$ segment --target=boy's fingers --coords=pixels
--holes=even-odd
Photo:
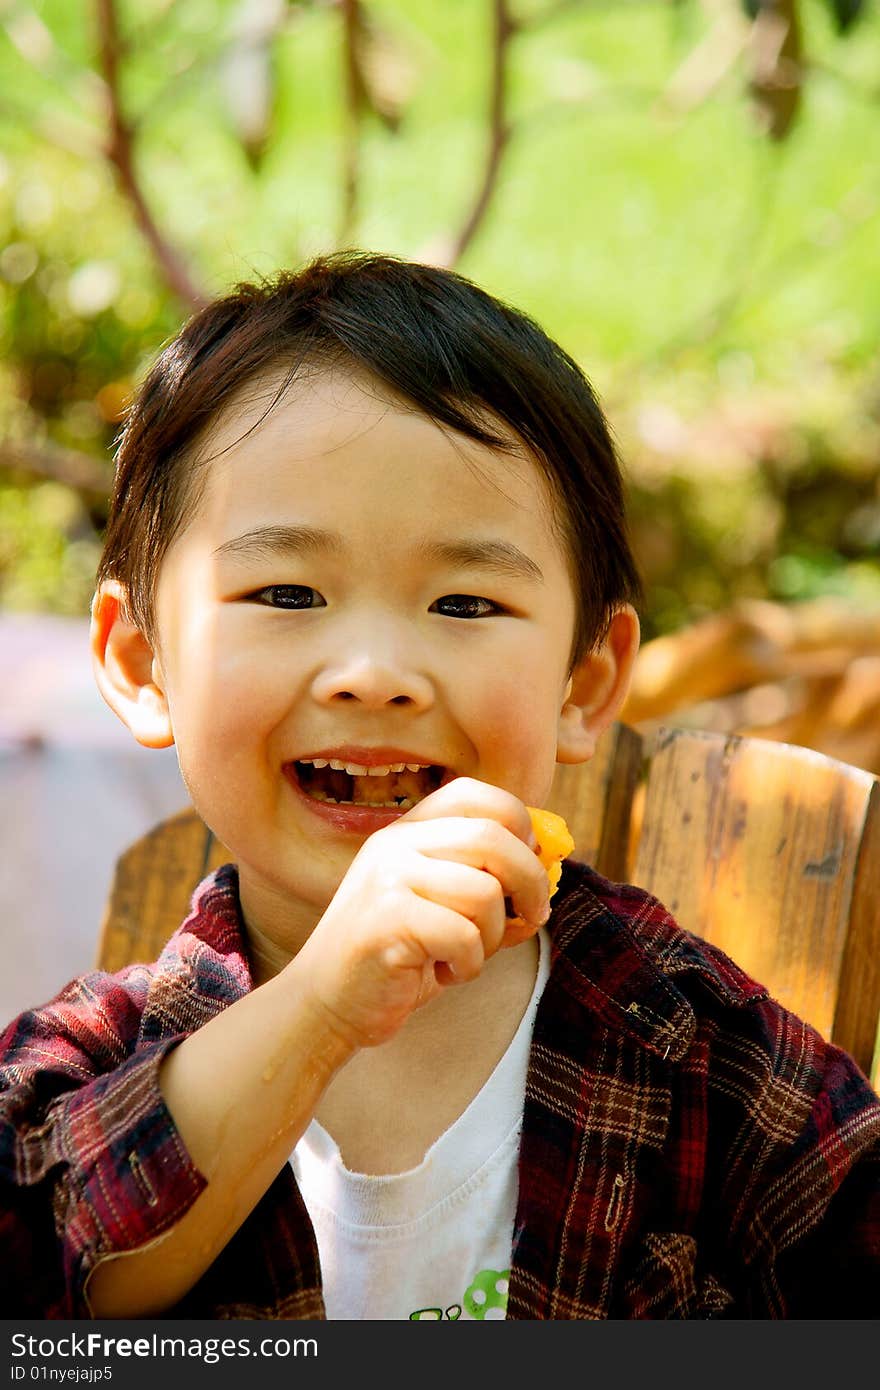
[[[501,788],[468,777],[458,777],[419,802],[402,818],[402,822],[424,821],[440,817],[462,817],[491,818],[503,825],[533,850],[537,844],[531,820],[523,801]]]
[[[409,926],[409,931],[429,958],[438,963],[446,963],[448,970],[437,975],[440,983],[462,983],[477,978],[485,962],[486,956],[482,935],[476,924],[448,907],[426,898],[419,898]]]
[[[483,942],[484,953],[487,958],[498,950],[502,943],[507,925],[503,894],[500,883],[494,876],[471,866],[454,861],[422,860],[422,873],[416,868],[408,877],[409,888],[418,896],[450,908],[459,915],[472,921],[480,931]]]
[[[544,923],[549,915],[548,882],[546,873],[534,852],[514,834],[495,820],[442,817],[411,826],[412,834],[408,835],[409,847],[428,859],[448,860],[468,865],[493,876],[501,886],[503,896],[511,898],[515,916],[519,915],[536,924]]]
[[[529,923],[520,917],[515,916],[507,919],[505,923],[505,930],[500,949],[505,949],[519,945],[534,936],[536,931],[535,925]]]

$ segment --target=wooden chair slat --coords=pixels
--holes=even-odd
[[[133,962],[148,962],[156,959],[168,939],[188,914],[191,896],[198,883],[214,868],[228,860],[229,856],[191,806],[160,823],[126,850],[117,862],[98,941],[97,962],[99,969],[113,972]]]
[[[874,1088],[880,1092],[880,779],[875,778],[865,807],[851,901],[849,928],[841,968],[837,1003],[831,1037],[858,1058],[866,1056],[870,1061],[861,1063],[871,1077]]]
[[[586,765],[557,765],[547,808],[565,817],[575,842],[574,857],[595,867],[600,874],[614,881],[621,881],[626,877],[633,799],[642,769],[643,740],[636,730],[617,722],[600,738],[594,757]]]
[[[880,826],[877,777],[809,750],[759,739],[681,730],[663,730],[658,737],[648,775],[643,823],[632,879],[662,900],[683,926],[722,948],[787,1006],[849,1052],[867,1073],[872,1067],[880,1002],[880,927],[877,910],[880,867]]]

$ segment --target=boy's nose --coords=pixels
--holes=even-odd
[[[379,708],[389,704],[408,706],[420,711],[431,707],[434,701],[433,685],[428,678],[415,670],[403,668],[396,663],[375,658],[366,653],[352,654],[347,660],[327,665],[315,678],[312,687],[313,698],[323,704],[351,701],[357,701],[370,708]]]

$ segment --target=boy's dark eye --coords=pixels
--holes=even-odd
[[[487,599],[472,595],[458,594],[444,595],[431,605],[430,611],[457,618],[469,619],[490,616],[501,611],[498,605]]]
[[[251,596],[255,601],[272,607],[296,610],[325,606],[325,601],[319,593],[308,585],[273,585],[257,591]]]

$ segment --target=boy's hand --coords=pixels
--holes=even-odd
[[[522,942],[549,918],[548,877],[535,852],[535,836],[524,803],[502,789],[461,777],[431,794],[398,821],[370,836],[357,854],[326,912],[293,962],[313,1002],[352,1048],[378,1044],[392,1037],[412,1012],[447,986],[475,979],[486,960],[501,948]],[[510,898],[516,917],[508,918],[504,898]]]

